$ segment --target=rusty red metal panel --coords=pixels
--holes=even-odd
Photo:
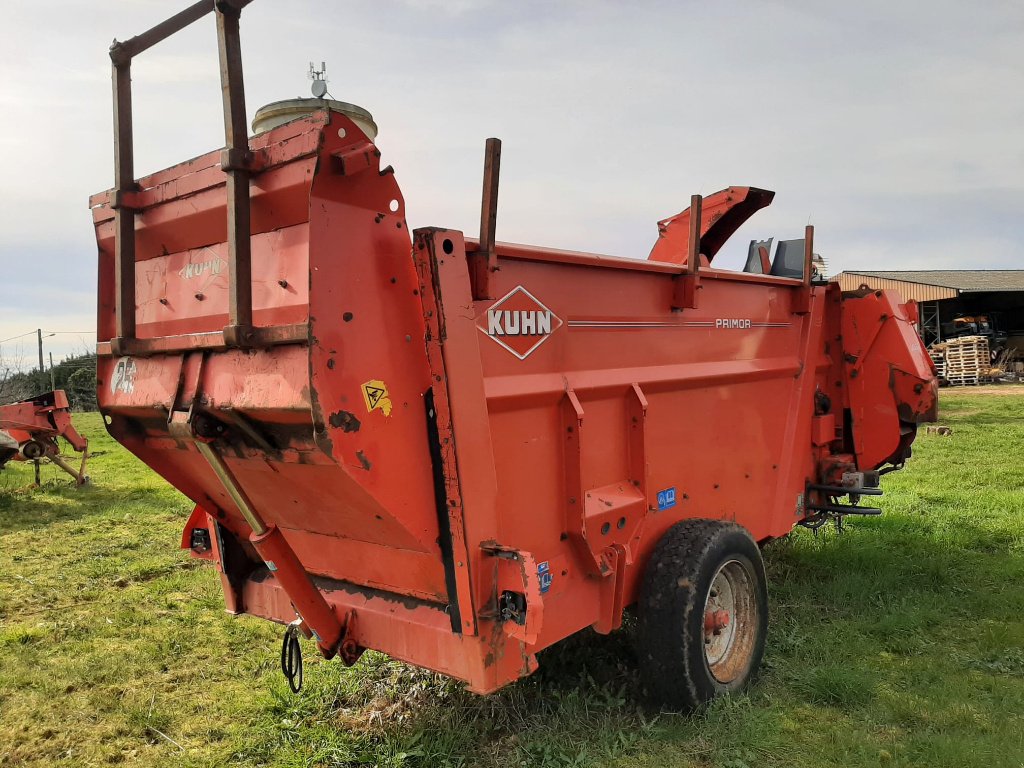
[[[423,396],[430,384],[416,274],[409,259],[410,241],[403,214],[390,212],[391,201],[401,197],[392,177],[373,165],[357,176],[332,175],[327,157],[345,147],[337,132],[345,125],[354,141],[366,141],[354,125],[341,116],[324,139],[324,120],[301,120],[306,130],[316,130],[317,157],[299,151],[292,163],[267,173],[302,180],[277,187],[290,198],[267,215],[268,232],[254,236],[255,321],[269,325],[256,331],[283,345],[278,352],[229,352],[217,332],[226,317],[225,287],[214,266],[224,244],[149,258],[138,274],[156,276],[145,283],[148,300],[139,310],[146,347],[134,350],[149,357],[113,357],[100,361],[100,396],[115,433],[195,500],[209,499],[226,513],[225,526],[242,537],[248,535],[230,500],[196,454],[167,436],[162,414],[173,405],[181,358],[167,352],[203,347],[214,354],[206,362],[200,386],[201,404],[234,434],[236,456],[227,458],[232,469],[300,550],[317,552],[308,565],[315,572],[445,603],[448,599],[437,551],[437,522],[429,463],[419,459],[427,453]],[[180,206],[183,214],[224,206],[213,190],[179,200],[172,197],[141,216],[162,216],[154,226],[170,226],[177,216],[167,206]],[[273,214],[287,218],[292,207],[309,212],[311,194],[319,197],[320,220],[274,230]],[[364,385],[377,379],[385,385],[389,396],[370,409],[364,399]],[[348,218],[352,239],[339,242],[334,227]],[[313,191],[307,161],[325,170]],[[331,498],[348,498],[344,514],[329,512]],[[386,289],[404,301],[379,302],[377,291]],[[355,259],[347,255],[377,250],[378,257]],[[203,301],[190,294],[197,283],[205,287]],[[259,200],[264,175],[254,186],[254,201]],[[358,564],[372,558],[379,567],[363,569]],[[376,337],[373,348],[363,349],[364,339]],[[102,245],[106,231],[102,220],[98,229]],[[273,454],[268,463],[261,438]],[[187,327],[197,331],[191,337],[180,335]],[[394,333],[386,339],[379,334],[385,327]],[[279,325],[299,318],[307,323]],[[294,124],[279,130],[294,134]],[[138,425],[129,436],[128,421]]]

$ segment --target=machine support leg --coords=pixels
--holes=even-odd
[[[58,455],[49,455],[50,461],[62,469],[76,480],[76,485],[84,485],[88,479],[84,473],[86,456],[83,452],[82,462],[78,472]]]

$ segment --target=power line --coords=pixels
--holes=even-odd
[[[42,332],[49,335],[65,334],[72,335],[96,335],[96,330],[60,331],[52,331],[43,329]],[[24,333],[1,340],[0,343],[1,344],[27,336],[37,334],[37,328]]]
[[[36,334],[37,330],[34,329],[25,333],[10,337],[4,340],[0,340],[0,344],[27,336]]]

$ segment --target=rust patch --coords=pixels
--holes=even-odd
[[[364,470],[369,471],[372,467],[371,463],[361,450],[356,452],[356,456]]]
[[[330,415],[329,420],[330,425],[335,428],[340,428],[346,433],[359,431],[361,424],[359,419],[350,412],[341,410]]]

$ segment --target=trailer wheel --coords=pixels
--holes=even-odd
[[[767,592],[764,567],[759,548],[745,529],[733,523],[708,520],[683,520],[668,531],[656,545],[645,572],[638,603],[638,640],[641,678],[647,695],[658,705],[694,709],[717,696],[743,690],[755,675],[763,657],[768,617]]]

